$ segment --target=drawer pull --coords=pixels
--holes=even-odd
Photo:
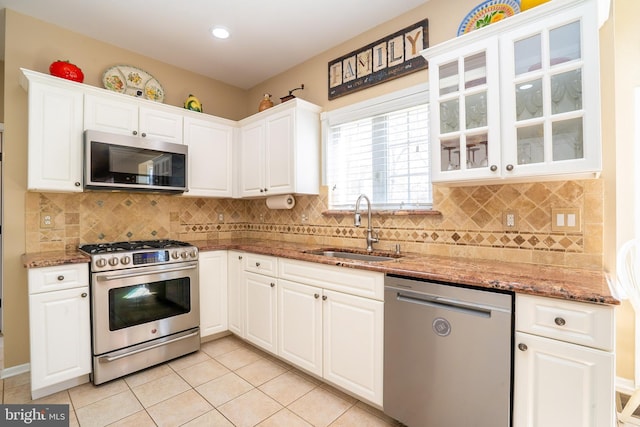
[[[57,276],[57,280],[60,281],[62,281],[66,278],[62,275],[58,275],[60,276]]]
[[[255,263],[256,267],[260,267],[260,262],[257,262]]]
[[[564,319],[560,317],[556,317],[554,320],[555,324],[559,326],[564,326],[566,323],[565,319]]]
[[[527,351],[528,349],[527,345],[523,343],[519,343],[518,345],[518,349],[522,351]]]
[[[81,294],[82,299],[83,298],[85,298],[89,295],[86,293],[87,292]]]

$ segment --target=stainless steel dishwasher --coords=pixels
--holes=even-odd
[[[509,427],[511,423],[512,393],[512,353],[513,295],[506,293],[500,293],[389,275],[385,279],[384,361],[384,412],[410,427]]]

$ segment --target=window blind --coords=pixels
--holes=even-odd
[[[358,196],[364,193],[370,198],[374,209],[423,209],[430,208],[432,203],[432,189],[430,179],[428,124],[428,103],[416,105],[329,126],[326,142],[326,182],[330,190],[330,209],[352,209]]]

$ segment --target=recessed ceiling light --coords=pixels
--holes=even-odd
[[[221,39],[225,39],[229,38],[230,34],[228,30],[226,28],[220,27],[213,27],[211,31],[212,35],[216,38]]]

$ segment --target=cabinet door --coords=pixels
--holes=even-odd
[[[29,86],[29,113],[28,174],[28,189],[33,190],[43,190],[73,192],[82,192],[82,151],[83,131],[82,127],[83,93],[69,88],[60,88],[35,82],[31,82]]]
[[[93,94],[89,94],[85,96],[84,111],[84,129],[96,130],[127,135],[136,135],[139,127],[138,118],[138,106],[134,100],[128,101],[112,95],[106,94],[99,96]]]
[[[29,295],[30,344],[31,358],[31,384],[32,390],[36,390],[88,374],[91,370],[90,327],[88,287],[77,288],[51,292]]]
[[[499,87],[498,42],[496,37],[491,37],[484,41],[471,44],[439,56],[430,61],[430,94],[432,106],[431,115],[432,132],[431,137],[433,182],[477,179],[496,179],[500,177],[501,152],[500,137],[500,108]]]
[[[240,252],[228,251],[228,273],[227,290],[228,312],[228,327],[230,331],[244,338],[244,309],[245,293],[244,288],[245,284],[244,277],[244,254]]]
[[[213,251],[211,252],[200,252],[198,265],[199,273],[200,325],[202,338],[203,337],[228,330],[227,323],[227,251]]]
[[[291,110],[266,118],[265,157],[265,185],[267,189],[267,195],[284,194],[294,191],[294,159],[293,155],[294,149],[293,145],[294,143],[295,110]]]
[[[245,290],[246,294],[245,305],[245,338],[249,341],[263,349],[275,354],[277,351],[277,331],[276,327],[277,315],[276,311],[277,307],[276,278],[245,272]]]
[[[560,11],[540,22],[523,25],[500,37],[501,54],[503,108],[504,174],[516,176],[547,175],[597,171],[601,170],[600,133],[598,36],[594,2],[588,2],[578,7]]]
[[[233,127],[210,121],[184,117],[184,142],[188,147],[189,151],[188,162],[188,169],[189,177],[188,182],[189,190],[184,196],[215,197],[232,197],[232,161]]]
[[[516,332],[516,339],[514,381],[514,427],[564,427],[569,426],[584,427],[614,426],[613,353],[603,351],[519,332]]]
[[[321,376],[323,367],[322,358],[322,289],[283,280],[278,281],[278,355],[288,361],[299,367],[315,374]]]
[[[261,121],[244,126],[241,130],[240,151],[240,193],[242,197],[250,197],[264,195],[265,188],[264,177],[265,160],[264,159],[264,132],[265,126],[263,121]]]
[[[372,403],[382,406],[383,358],[383,302],[368,299],[325,290],[323,295],[327,298],[323,301],[323,319],[324,371],[323,375],[325,379],[358,395]]]
[[[167,142],[183,144],[183,116],[181,115],[159,109],[152,108],[142,105],[139,109],[139,133],[141,137],[159,140]]]

